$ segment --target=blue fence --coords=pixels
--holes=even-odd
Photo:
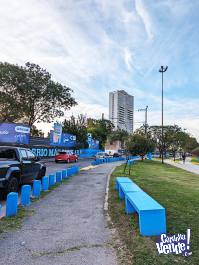
[[[98,152],[102,152],[102,150],[98,149],[80,149],[79,153],[79,157],[84,158],[94,157]]]
[[[90,163],[92,164],[90,165],[98,165],[106,163],[109,163],[121,161],[130,161],[139,160],[140,158],[140,156],[129,156],[127,157],[110,157],[106,158],[96,159]]]
[[[116,157],[114,158],[110,158],[96,159],[95,161],[91,162],[91,165],[97,165],[105,163],[108,163],[120,161],[124,161],[127,159],[123,157]]]
[[[20,201],[19,203],[18,197],[18,193],[16,192],[12,192],[7,195],[6,206],[6,217],[9,217],[17,215],[18,207],[18,205],[25,206],[30,206],[31,202],[30,198],[39,198],[41,194],[41,191],[47,191],[56,184],[61,184],[64,179],[67,179],[78,173],[80,169],[81,168],[77,166],[73,166],[69,168],[64,170],[53,173],[43,177],[42,180],[34,180],[33,183],[33,187],[31,191],[31,185],[23,185],[21,189],[21,196]],[[1,214],[2,207],[0,204],[0,216]]]

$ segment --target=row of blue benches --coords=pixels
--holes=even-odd
[[[137,213],[139,217],[139,224],[140,234],[144,236],[155,236],[163,234],[161,233],[166,233],[166,217],[165,208],[162,206],[144,191],[128,177],[117,177],[115,181],[115,188],[119,193],[119,198],[125,200],[125,212],[128,214]]]
[[[38,180],[34,180],[33,182],[32,195],[31,192],[31,185],[23,185],[21,188],[21,195],[20,202],[21,206],[30,206],[30,202],[31,194],[33,198],[39,198],[41,193],[41,191],[48,191],[50,187],[54,186],[57,183],[61,183],[63,179],[65,179],[69,178],[75,174],[79,172],[80,168],[78,166],[74,166],[65,170],[59,171],[48,176],[43,176],[42,181]],[[16,192],[12,192],[7,195],[6,204],[6,217],[14,216],[17,215],[18,207],[18,193]],[[2,207],[0,204],[0,216]]]

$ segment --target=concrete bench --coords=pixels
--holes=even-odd
[[[132,182],[127,182],[129,183],[120,182],[118,186],[119,186],[119,198],[121,199],[125,199],[125,195],[130,192],[143,192],[139,186]]]
[[[125,198],[125,210],[127,214],[133,213],[137,212],[139,216],[139,225],[140,233],[144,236],[156,236],[166,232],[166,223],[165,208],[163,207],[151,197],[146,193],[144,191],[140,192],[127,192]]]
[[[115,180],[115,189],[118,190],[119,190],[119,183],[133,183],[133,182],[130,178],[126,177],[117,177]]]

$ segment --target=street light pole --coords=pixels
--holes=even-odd
[[[168,67],[169,66],[163,67],[165,66],[161,66],[161,68],[159,70],[160,73],[162,73],[162,144],[161,142],[162,146],[162,165],[164,162],[164,157],[163,159],[164,149],[164,138],[163,140],[164,135],[163,132],[164,134],[163,128],[164,124],[164,120],[163,111],[164,111],[163,98],[164,94],[163,93],[163,73],[167,71]]]
[[[147,120],[147,116],[148,106],[146,106],[145,113],[145,135],[147,135],[147,127],[148,125]]]
[[[148,125],[147,120],[147,116],[148,106],[145,107],[147,108],[142,109],[138,109],[138,112],[143,111],[145,111],[145,125],[144,123],[145,131],[145,135],[147,135],[147,127]]]

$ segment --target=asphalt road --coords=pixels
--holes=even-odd
[[[54,172],[65,169],[73,165],[76,165],[82,167],[86,167],[90,165],[92,160],[94,159],[78,159],[80,160],[76,163],[63,163],[65,162],[55,163],[54,161],[50,162],[45,162],[47,169],[46,173],[47,175]]]
[[[31,207],[35,210],[34,214],[23,221],[22,228],[17,231],[12,231],[4,234],[0,241],[0,265],[26,265],[24,264],[34,265],[118,265],[115,251],[112,247],[112,238],[111,233],[107,225],[103,207],[107,180],[108,175],[111,171],[118,163],[110,163],[101,165],[87,171],[82,171],[70,179],[68,183],[62,184],[46,196],[37,202],[33,203]],[[54,170],[54,164],[48,168]]]

